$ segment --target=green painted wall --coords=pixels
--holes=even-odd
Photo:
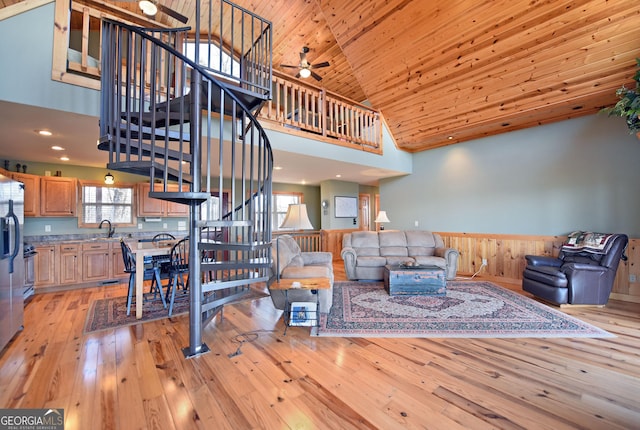
[[[387,210],[391,223],[386,228],[405,229],[414,228],[416,220],[420,229],[439,231],[508,234],[563,235],[575,230],[624,233],[640,238],[640,140],[628,133],[623,119],[597,114],[413,154],[413,174],[402,178],[382,180],[380,187],[381,207]]]

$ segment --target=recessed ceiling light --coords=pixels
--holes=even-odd
[[[448,136],[449,141],[450,140],[453,140],[453,136]]]
[[[60,159],[62,161],[69,161],[69,157],[65,156],[61,156]]]
[[[275,165],[274,170],[281,170],[284,169],[280,166],[276,166]]]
[[[335,178],[336,176],[336,178],[340,178],[343,176],[340,174],[336,174]]]
[[[53,133],[47,130],[38,130],[38,134],[42,136],[51,136],[52,134]]]
[[[59,151],[65,150],[66,149],[60,146],[55,145],[51,147],[52,150]]]

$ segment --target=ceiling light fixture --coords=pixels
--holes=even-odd
[[[152,16],[156,15],[158,11],[157,7],[152,1],[148,0],[142,0],[140,1],[139,2],[139,6],[142,11],[145,15]]]
[[[115,183],[115,179],[113,175],[109,172],[105,175],[104,179],[104,183],[108,185],[112,185]]]
[[[52,150],[59,151],[65,150],[66,149],[60,146],[55,145],[51,147]]]
[[[47,130],[39,130],[38,133],[39,135],[44,136],[51,136],[52,134],[53,133]]]
[[[69,161],[69,157],[67,156],[61,156],[60,159],[62,161]]]
[[[301,78],[307,78],[312,75],[310,69],[306,68],[302,68],[301,70],[300,68],[299,74]]]

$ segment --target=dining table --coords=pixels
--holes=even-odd
[[[140,270],[136,270],[135,277],[136,309],[136,319],[141,319],[143,314],[143,309],[144,277],[144,272],[145,257],[162,256],[166,255],[169,259],[172,248],[176,241],[167,240],[169,241],[152,242],[142,241],[131,247],[131,251],[135,256],[136,268],[141,268]]]

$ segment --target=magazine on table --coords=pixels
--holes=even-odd
[[[290,317],[289,326],[315,326],[317,318],[317,304],[313,302],[292,302],[290,306]]]

